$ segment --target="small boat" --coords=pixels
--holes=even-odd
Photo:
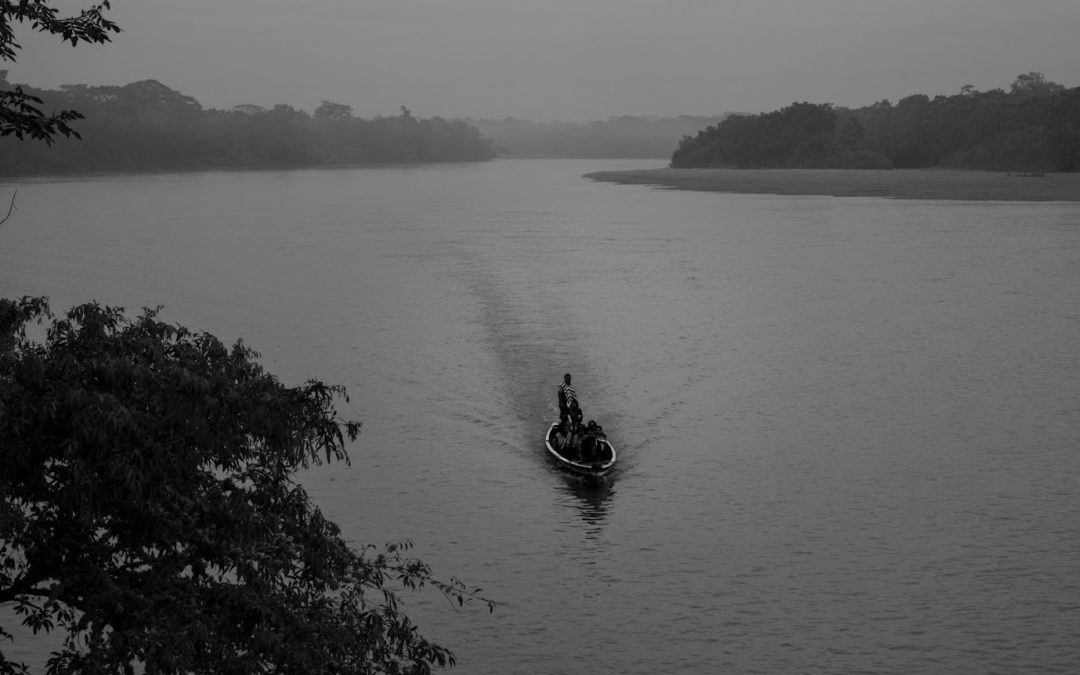
[[[598,483],[603,482],[612,470],[616,461],[616,451],[610,441],[605,438],[598,439],[596,458],[587,461],[579,457],[565,457],[554,448],[554,435],[559,426],[559,422],[554,422],[546,432],[544,440],[548,452],[562,468],[589,481]]]

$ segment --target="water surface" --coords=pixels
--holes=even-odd
[[[350,466],[319,467],[302,477],[320,504],[358,545],[410,538],[439,575],[460,577],[500,603],[495,612],[455,609],[437,596],[406,596],[406,608],[429,636],[455,649],[461,673],[1065,673],[1080,670],[1080,452],[1080,358],[1080,207],[1063,203],[980,203],[674,192],[582,180],[587,171],[654,166],[656,162],[509,161],[413,168],[183,174],[19,183],[16,214],[0,232],[0,293],[50,295],[57,310],[91,298],[130,309],[165,304],[164,318],[254,346],[268,367],[291,383],[314,377],[346,385],[353,400],[342,409],[365,422]],[[587,489],[558,472],[545,459],[540,439],[555,408],[555,386],[570,371],[588,417],[602,423],[621,453],[621,468],[606,489]]]

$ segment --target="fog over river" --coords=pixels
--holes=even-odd
[[[1080,671],[1080,208],[1066,203],[947,202],[680,192],[586,181],[591,170],[656,167],[664,162],[499,160],[487,163],[422,167],[124,176],[0,185],[4,204],[17,186],[16,212],[0,230],[0,295],[50,295],[54,312],[90,299],[130,309],[164,304],[162,318],[254,346],[266,367],[291,384],[313,377],[347,386],[352,400],[340,409],[365,421],[349,465],[320,466],[300,476],[323,510],[359,545],[409,539],[438,576],[458,576],[499,604],[491,615],[483,607],[456,609],[435,593],[404,595],[404,608],[427,636],[455,650],[460,673],[1067,673]],[[563,372],[571,372],[587,418],[600,422],[620,452],[619,470],[605,489],[580,486],[547,462],[541,441]],[[48,654],[44,642],[28,642],[30,659]]]

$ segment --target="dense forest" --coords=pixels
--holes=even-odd
[[[966,85],[954,96],[911,95],[894,104],[886,100],[858,109],[802,102],[766,114],[664,117],[612,117],[602,121],[541,123],[511,118],[454,120],[417,118],[403,105],[400,116],[359,119],[348,105],[325,101],[311,113],[282,104],[271,108],[242,104],[226,111],[202,108],[199,102],[152,79],[120,86],[63,85],[57,90],[39,90],[23,84],[20,89],[40,99],[44,110],[76,110],[85,117],[71,124],[82,138],[61,138],[51,146],[0,137],[0,176],[88,172],[478,161],[494,157],[655,158],[670,156],[672,167],[793,168],[898,168],[943,167],[1029,172],[1080,171],[1080,88],[1067,89],[1034,72],[1019,76],[1009,90],[980,91]],[[14,89],[0,69],[0,91]]]
[[[21,90],[40,99],[45,110],[76,110],[85,117],[71,124],[82,139],[60,138],[52,145],[20,140],[12,136],[0,138],[0,175],[51,174],[74,172],[168,170],[238,167],[289,167],[345,164],[404,163],[487,160],[495,156],[489,141],[467,123],[439,118],[419,119],[403,106],[399,116],[365,119],[353,117],[351,107],[325,100],[312,114],[281,104],[268,109],[252,105],[237,106],[228,111],[203,109],[199,102],[152,79],[121,86],[64,85],[58,90],[38,90],[22,84]],[[16,88],[6,81],[6,71],[0,70],[0,91]]]
[[[856,110],[824,104],[797,103],[777,111],[755,115],[735,115],[682,140],[672,156],[671,167],[792,168],[960,168],[1019,172],[1080,171],[1080,88],[1068,88],[1046,80],[1041,73],[1033,72],[1018,76],[1008,93],[1000,89],[980,92],[967,85],[956,95],[930,98],[922,93],[904,98],[894,105],[885,100]]]
[[[648,117],[626,116],[610,117],[603,121],[577,122],[560,121],[547,123],[509,118],[500,120],[484,119],[466,119],[469,124],[478,128],[483,137],[491,138],[500,157],[529,158],[553,157],[558,158],[666,158],[683,137],[707,126],[721,122],[727,115],[707,116],[684,116],[674,117]]]

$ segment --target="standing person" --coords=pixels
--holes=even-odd
[[[577,396],[576,391],[571,384],[571,374],[567,372],[564,376],[563,381],[558,388],[558,401],[560,413],[560,419],[564,419],[569,413],[570,405],[571,401],[577,401]]]

